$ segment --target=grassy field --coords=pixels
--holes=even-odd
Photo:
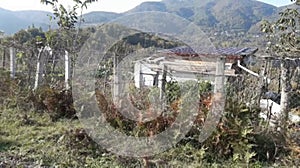
[[[146,160],[141,158],[125,158],[111,154],[103,149],[92,141],[85,133],[79,120],[63,119],[53,122],[47,113],[39,113],[31,111],[26,112],[16,108],[2,108],[0,115],[0,167],[77,167],[146,167]],[[188,143],[180,145],[161,154],[148,159],[147,166],[152,167],[241,167],[285,167],[280,164],[259,162],[255,161],[248,164],[236,162],[231,159],[227,160],[222,163],[220,161],[210,162],[205,159],[205,149],[193,146]],[[293,167],[297,165],[290,165]]]
[[[0,168],[13,167],[123,167],[221,167],[299,167],[300,154],[299,143],[300,141],[299,128],[292,128],[293,134],[287,139],[288,143],[281,147],[281,141],[269,132],[263,132],[253,129],[255,125],[252,118],[254,112],[234,103],[228,103],[226,110],[226,114],[220,122],[221,123],[216,132],[207,141],[202,144],[191,140],[196,133],[192,133],[185,139],[180,142],[173,148],[154,156],[146,158],[134,158],[117,156],[102,148],[88,136],[79,120],[75,118],[68,118],[62,117],[54,119],[52,113],[47,110],[36,109],[28,100],[27,91],[21,88],[19,80],[11,81],[2,74],[0,84],[1,88],[0,97]]]

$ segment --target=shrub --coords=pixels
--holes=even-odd
[[[71,91],[62,89],[62,90],[50,87],[46,85],[42,86],[35,91],[31,93],[30,99],[34,106],[36,111],[44,111],[46,110],[49,114],[52,120],[56,120],[60,118],[74,118],[76,113],[75,109],[74,109],[72,96]]]
[[[226,102],[225,113],[217,127],[217,129],[214,134],[203,143],[204,146],[208,148],[206,158],[211,161],[226,159],[225,160],[232,158],[234,162],[238,161],[242,163],[248,164],[255,154],[252,150],[254,145],[251,143],[254,138],[254,131],[255,122],[256,118],[255,118],[257,111],[252,111],[247,107],[243,104],[236,102],[229,98]]]
[[[167,103],[166,109],[156,109],[155,106],[153,110],[151,106],[156,105],[155,103],[159,97],[159,92],[158,88],[137,88],[133,87],[129,88],[130,92],[129,100],[122,100],[118,103],[122,105],[128,109],[122,109],[122,115],[116,105],[113,102],[111,97],[105,96],[103,92],[99,90],[96,91],[96,98],[98,103],[99,109],[105,114],[106,121],[110,122],[111,126],[129,135],[136,136],[152,136],[161,132],[172,125],[176,119],[179,112],[180,106],[182,102],[181,96],[185,96],[180,91],[180,85],[176,82],[169,82],[166,89],[167,93]],[[194,123],[202,126],[205,116],[208,110],[210,99],[211,98],[209,92],[211,90],[211,86],[206,83],[199,83],[199,85],[193,81],[189,81],[181,84],[181,87],[190,89],[192,87],[199,86],[199,91],[201,94],[202,100],[197,106],[202,109],[199,111],[199,115]],[[124,117],[124,111],[130,115],[138,118],[142,115],[150,116],[154,116],[158,113],[162,114],[155,119],[150,121],[134,121]],[[128,105],[129,102],[135,109],[131,109]],[[194,96],[200,97],[197,92]],[[164,111],[157,111],[162,110]]]
[[[253,149],[256,153],[256,159],[263,162],[274,162],[276,158],[277,158],[282,154],[287,153],[287,150],[284,149],[285,143],[286,145],[285,138],[277,132],[273,132],[263,131],[255,134],[254,138],[252,143],[255,144],[253,148]]]
[[[14,91],[17,85],[16,86],[16,82],[10,79],[9,74],[4,72],[0,71],[0,79],[1,77],[0,84],[0,104],[3,105],[4,103],[7,104],[8,99],[13,96],[15,92]]]

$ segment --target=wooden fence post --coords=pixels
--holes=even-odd
[[[118,66],[118,59],[116,55],[116,53],[114,53],[113,58],[113,74],[114,78],[113,93],[113,98],[114,102],[118,104],[119,102],[119,97],[120,95],[119,90],[120,86],[118,85],[120,85],[119,80],[119,74],[117,66]]]
[[[224,86],[225,76],[224,78],[225,72],[225,57],[223,56],[220,57],[219,56],[217,60],[216,71],[215,83],[214,92],[215,94],[222,93],[223,95],[224,91]]]
[[[291,71],[290,66],[290,61],[286,59],[282,59],[284,60],[281,60],[281,95],[280,108],[279,125],[278,125],[281,133],[286,134],[287,125],[290,105],[290,100],[291,82],[290,75]]]
[[[15,77],[15,71],[16,67],[15,60],[16,55],[15,50],[13,47],[10,47],[10,76],[13,80]]]
[[[166,82],[167,72],[167,65],[163,65],[162,74],[161,86],[160,91],[160,100],[163,100],[165,94],[166,84],[167,80]]]
[[[6,50],[7,49],[3,48],[3,52],[2,63],[2,67],[4,71],[6,64]]]
[[[70,78],[70,59],[68,51],[65,50],[65,84],[66,90],[69,90],[70,88],[69,82]]]
[[[134,77],[135,85],[137,88],[141,88],[143,86],[143,82],[142,78],[143,80],[142,70],[142,66],[141,62],[136,62],[134,66]]]
[[[43,47],[39,49],[36,68],[35,79],[34,87],[33,90],[36,90],[39,86],[42,80],[42,78],[41,80],[43,74],[44,68],[44,59],[45,59],[43,55],[44,49]]]

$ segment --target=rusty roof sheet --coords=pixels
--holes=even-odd
[[[159,52],[169,54],[174,54],[180,56],[188,56],[192,57],[203,56],[209,56],[207,55],[214,56],[238,56],[243,56],[252,55],[258,51],[258,48],[251,48],[247,47],[243,48],[232,48],[234,47],[228,48],[222,48],[216,49],[212,48],[203,50],[199,49],[196,51],[190,47],[186,46],[180,46],[182,47],[177,47],[170,49],[166,49]]]

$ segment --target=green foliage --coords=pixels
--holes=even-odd
[[[45,34],[42,30],[41,28],[29,27],[28,29],[24,30],[23,29],[14,34],[12,37],[8,37],[4,38],[1,44],[2,45],[8,47],[12,46],[23,50],[32,50],[36,49],[40,45],[45,43]]]
[[[234,101],[229,97],[226,102],[225,114],[218,125],[217,130],[210,138],[206,140],[204,144],[208,149],[208,156],[207,154],[208,159],[216,160],[218,157],[218,160],[222,158],[225,159],[232,158],[234,162],[242,163],[248,165],[255,155],[252,150],[253,145],[251,142],[254,138],[254,134],[253,130],[255,126],[256,114],[259,111],[251,111],[249,108],[242,104]]]
[[[112,69],[113,67],[113,63],[112,59],[107,60],[109,61],[105,61],[105,60],[101,62],[97,71],[95,75],[96,78],[105,79],[106,79],[112,75],[113,75]]]
[[[193,89],[199,90],[196,96],[201,97],[199,96],[204,95],[212,91],[212,85],[208,82],[199,80],[198,82],[194,81],[188,81],[181,83],[176,82],[178,81],[171,81],[166,83],[166,94],[167,100],[170,104],[171,103],[176,100],[178,100],[181,96],[181,92],[186,91]]]
[[[158,49],[156,48],[163,49],[168,49],[184,45],[182,43],[182,42],[160,37],[156,35],[154,35],[150,33],[141,32],[131,29],[119,25],[113,24],[108,24],[102,27],[101,29],[103,34],[101,36],[101,41],[106,42],[105,40],[111,38],[120,38],[117,36],[124,34],[128,34],[130,35],[124,37],[122,40],[118,40],[118,42],[109,48],[104,58],[106,60],[111,59],[111,55],[114,54],[117,56],[119,62],[126,56],[136,51],[138,51],[142,49]],[[101,44],[100,40],[97,42]],[[98,39],[100,37],[97,37],[97,41]]]
[[[0,111],[2,107],[3,109],[8,108],[24,109],[28,109],[32,108],[28,100],[29,91],[27,86],[25,82],[24,82],[26,77],[22,76],[16,76],[16,78],[11,80],[9,72],[1,70],[0,71],[0,98]]]
[[[165,92],[167,99],[167,100],[170,104],[171,103],[176,100],[178,100],[181,94],[180,86],[177,81],[169,81],[171,82],[167,82],[166,85],[166,94]]]
[[[10,100],[12,95],[13,96],[15,92],[15,90],[17,86],[16,82],[12,81],[9,76],[9,72],[3,72],[1,69],[0,72],[0,79],[1,77],[0,84],[0,103],[1,105],[6,104],[8,104],[9,98]]]
[[[176,147],[166,152],[164,152],[155,157],[153,160],[154,164],[156,159],[162,159],[163,157],[164,161],[160,164],[157,160],[155,167],[161,167],[159,166],[168,167],[183,167],[187,166],[194,167],[208,167],[209,165],[206,161],[205,159],[206,153],[207,148],[201,147],[196,147],[193,145],[189,143],[185,144],[183,144]]]
[[[299,55],[300,51],[300,44],[299,46],[300,40],[299,32],[300,20],[300,14],[297,7],[296,9],[287,8],[282,12],[279,13],[279,17],[277,21],[274,22],[264,21],[261,26],[261,31],[267,34],[267,39],[269,40],[267,50],[269,52],[276,52],[276,56],[287,57],[285,56],[291,57],[295,57]]]
[[[51,5],[53,9],[53,13],[56,18],[58,19],[57,23],[59,26],[60,27],[67,30],[75,28],[75,24],[78,22],[77,11],[78,8],[81,8],[81,11],[83,8],[87,8],[87,5],[93,2],[97,2],[99,0],[87,0],[83,1],[79,0],[74,0],[72,1],[76,4],[68,11],[66,8],[66,7],[61,4],[60,5],[58,0],[41,0],[41,3],[48,5]]]

